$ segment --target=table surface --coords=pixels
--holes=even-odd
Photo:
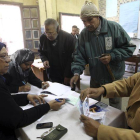
[[[40,137],[43,133],[49,130],[49,128],[41,129],[36,129],[36,124],[39,123],[49,122],[53,122],[53,126],[58,126],[56,125],[60,124],[68,129],[68,132],[60,139],[63,140],[92,140],[94,139],[85,134],[84,128],[82,122],[79,121],[80,114],[76,106],[71,105],[67,103],[64,103],[66,104],[62,106],[60,110],[56,111],[50,111],[42,117],[42,119],[33,123],[32,124],[22,128],[18,129],[16,132],[19,140],[37,140],[39,139],[35,137]],[[106,110],[107,110],[105,114],[104,121],[104,125],[114,126],[115,127],[124,128],[125,126],[125,119],[124,112],[120,110],[114,108],[110,106],[108,106]],[[89,100],[89,105],[91,105],[97,102],[96,100],[90,99]],[[78,97],[79,95],[79,94],[75,92],[74,96]],[[62,85],[61,86],[62,88]]]

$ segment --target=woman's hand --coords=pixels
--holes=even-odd
[[[49,83],[47,82],[42,82],[42,89],[45,89],[49,87]]]
[[[31,90],[31,86],[29,84],[25,84],[27,85],[21,86],[19,88],[19,92],[27,92]]]
[[[63,99],[64,100],[59,100],[62,102],[58,102],[54,100],[53,100],[47,103],[50,105],[50,109],[57,111],[64,103],[65,105],[65,100]]]
[[[39,104],[43,103],[44,105],[46,103],[44,99],[42,98],[49,96],[47,95],[41,95],[37,96],[39,95],[33,95],[29,94],[28,93],[27,98],[35,107],[36,105],[36,101],[35,103],[36,99],[39,103]]]

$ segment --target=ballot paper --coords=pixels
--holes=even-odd
[[[79,98],[78,105],[80,113],[81,114],[82,114],[86,116],[90,115],[89,114],[89,99],[86,97],[84,101],[82,102]]]

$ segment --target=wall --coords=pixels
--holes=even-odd
[[[118,0],[117,7],[117,16],[108,18],[106,19],[113,21],[119,22],[119,17],[120,5],[124,3],[132,2],[133,1],[138,1],[136,0]],[[106,18],[106,0],[99,0],[99,9],[101,16],[104,16],[102,17]]]
[[[22,3],[24,5],[38,5],[38,2],[35,2],[38,0],[0,0],[1,3],[1,1],[6,2],[13,2]]]
[[[41,25],[44,25],[44,20],[45,22],[46,18],[53,18],[59,21],[58,18],[59,20],[59,12],[68,13],[76,14],[80,14],[81,8],[84,5],[85,1],[86,0],[41,0],[37,1],[39,2],[40,15]],[[98,7],[98,0],[88,0],[92,2]],[[45,8],[46,6],[46,10]]]

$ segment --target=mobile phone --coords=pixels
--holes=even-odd
[[[51,128],[53,125],[53,123],[52,122],[49,122],[45,123],[40,123],[36,125],[36,129]]]
[[[76,85],[77,84],[73,84],[73,88],[70,89],[73,91],[75,91]]]

